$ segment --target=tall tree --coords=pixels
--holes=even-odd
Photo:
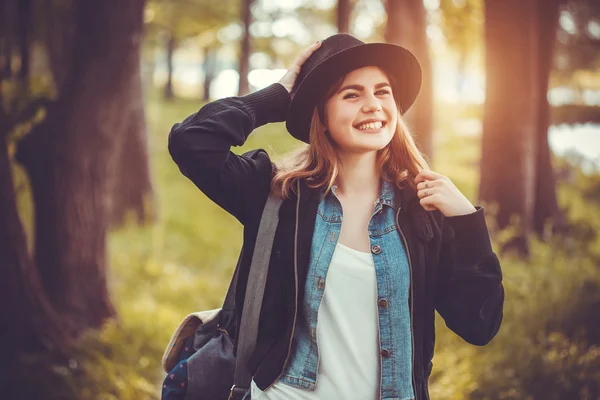
[[[131,57],[137,57],[138,62],[134,64],[131,60],[131,69],[120,94],[124,109],[129,111],[127,117],[122,125],[122,130],[115,139],[117,143],[116,151],[113,157],[117,160],[109,165],[110,169],[108,177],[109,223],[113,226],[120,226],[128,217],[132,217],[134,223],[141,223],[154,219],[153,194],[152,180],[150,175],[147,136],[147,130],[143,95],[141,70],[139,61],[140,57],[141,46],[133,47]]]
[[[29,255],[25,233],[18,215],[16,198],[7,144],[7,137],[9,116],[0,108],[0,221],[0,270],[2,274],[0,281],[0,302],[4,305],[0,309],[0,324],[2,328],[0,332],[0,370],[4,371],[0,379],[0,389],[6,398],[17,398],[10,395],[15,389],[11,377],[16,367],[18,356],[24,352],[38,352],[62,347],[67,335],[68,327],[64,325],[60,316],[55,313],[45,293],[36,267]],[[3,95],[0,91],[0,101]]]
[[[551,67],[554,41],[560,1],[531,0],[526,2],[511,0],[500,2],[488,0],[485,5],[486,81],[486,101],[484,107],[480,192],[479,196],[482,201],[497,204],[497,222],[499,228],[504,228],[516,217],[518,234],[508,245],[524,254],[528,253],[528,237],[535,227],[539,232],[548,218],[560,218],[557,203],[547,135],[549,116],[547,97],[548,80]]]
[[[251,40],[250,25],[252,21],[252,10],[251,10],[254,0],[242,0],[242,10],[243,34],[240,47],[239,62],[239,88],[238,93],[240,96],[249,93],[250,89],[249,88],[248,76],[250,67],[249,62],[251,51]]]
[[[110,213],[110,177],[117,169],[119,149],[128,135],[114,134],[126,131],[133,106],[131,102],[136,80],[131,78],[139,71],[139,52],[142,35],[144,0],[121,2],[117,0],[98,2],[87,0],[76,3],[76,28],[68,71],[57,101],[48,107],[47,118],[18,144],[17,160],[26,168],[31,184],[35,206],[35,262],[40,272],[46,292],[54,309],[62,315],[68,317],[76,333],[91,327],[97,327],[114,314],[106,285],[106,238]]]
[[[350,33],[350,19],[353,5],[354,1],[352,0],[338,0],[337,4],[336,17],[337,28],[339,33]]]
[[[127,123],[122,125],[122,130],[112,132],[120,146],[116,148],[117,161],[111,171],[109,178],[110,203],[109,220],[112,226],[117,226],[122,223],[128,214],[132,214],[138,222],[147,221],[154,216],[151,205],[153,193],[148,163],[146,127],[140,75],[138,62],[136,69],[132,69],[129,83],[123,86],[122,93],[123,97],[129,96],[129,100],[123,100],[125,107],[130,107],[131,111],[127,119]],[[60,94],[63,89],[67,76],[70,72],[77,26],[77,16],[75,7],[56,6],[51,2],[40,5],[39,13],[44,15],[43,24],[43,41],[46,47],[53,80],[56,92]]]
[[[176,40],[175,35],[171,30],[167,31],[166,48],[167,72],[167,81],[165,85],[164,94],[164,98],[167,100],[174,100],[173,84],[174,62],[174,54],[176,47]]]
[[[385,41],[405,47],[414,53],[419,61],[423,71],[422,87],[415,103],[405,116],[414,130],[419,148],[431,159],[433,155],[433,81],[431,59],[426,32],[427,26],[427,14],[422,0],[387,0],[386,4],[387,16],[387,21],[385,29]]]
[[[551,160],[551,153],[548,138],[548,133],[550,121],[550,107],[547,96],[550,75],[553,65],[554,49],[556,42],[560,6],[565,0],[548,0],[538,3],[538,11],[539,19],[537,33],[538,50],[537,55],[539,64],[537,78],[538,102],[537,106],[538,120],[535,134],[536,148],[536,174],[534,191],[533,228],[539,236],[543,236],[546,223],[551,222],[555,231],[561,231],[565,226],[564,216],[559,208],[556,190],[556,181]]]
[[[479,196],[482,201],[498,204],[497,221],[500,228],[507,227],[513,214],[519,218],[520,242],[521,250],[526,244],[526,238],[532,227],[532,215],[535,198],[532,189],[535,185],[535,137],[538,117],[535,106],[539,103],[536,78],[537,66],[532,62],[531,55],[536,53],[538,44],[534,41],[536,26],[532,23],[537,13],[537,1],[508,0],[501,2],[491,0],[485,2],[486,88],[486,99],[484,107],[481,170]]]

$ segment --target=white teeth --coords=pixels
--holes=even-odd
[[[374,122],[363,124],[358,126],[357,129],[361,130],[372,129],[379,129],[383,127],[383,123],[380,121],[376,122]]]

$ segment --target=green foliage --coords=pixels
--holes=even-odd
[[[149,39],[153,39],[155,34],[162,32],[170,32],[177,41],[190,37],[213,32],[212,41],[216,40],[215,30],[238,20],[240,8],[238,0],[222,0],[217,2],[209,0],[150,0],[145,11],[145,18]],[[206,45],[215,43],[202,43]]]
[[[444,33],[446,40],[451,47],[462,53],[467,53],[476,49],[482,45],[481,41],[483,26],[483,19],[484,5],[482,0],[440,0],[441,21],[440,26]]]

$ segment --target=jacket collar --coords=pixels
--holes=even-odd
[[[382,204],[387,205],[397,210],[400,204],[398,195],[393,184],[393,183],[387,181],[382,179],[382,185],[379,198],[378,199]],[[322,188],[318,191],[322,197],[326,195],[325,194],[326,188]],[[332,185],[332,192],[337,188],[337,185]],[[307,190],[316,190],[309,188],[305,185]]]
[[[410,185],[406,185],[402,188],[397,188],[390,182],[383,180],[380,198],[382,204],[386,204],[398,211],[399,207],[401,215],[408,214],[407,217],[412,220],[415,227],[415,233],[421,239],[427,242],[433,238],[433,229],[430,220],[427,215],[428,212],[420,205],[416,191]],[[314,220],[321,197],[324,193],[324,189],[319,189],[311,188],[307,185],[306,180],[300,179],[300,215],[303,218],[299,221],[300,231],[300,241],[306,243],[312,236],[314,228]],[[304,254],[299,257],[305,257],[308,255]]]

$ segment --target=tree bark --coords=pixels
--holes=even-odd
[[[433,156],[433,78],[431,60],[426,32],[427,24],[427,15],[422,0],[388,0],[386,4],[387,14],[387,21],[385,31],[385,42],[400,45],[410,50],[418,59],[423,72],[423,77],[421,89],[416,101],[405,115],[406,120],[413,129],[419,149],[431,160]]]
[[[47,119],[19,143],[17,157],[27,170],[31,183],[35,205],[35,259],[50,301],[57,311],[70,319],[77,330],[100,326],[105,320],[115,314],[106,286],[106,236],[109,220],[109,177],[117,160],[118,149],[125,135],[114,134],[124,132],[129,116],[129,109],[123,106],[123,92],[130,91],[131,75],[139,70],[139,48],[142,36],[144,0],[133,0],[126,2],[107,0],[100,2],[84,0],[77,3],[77,27],[70,69],[57,102],[49,108]]]
[[[350,19],[352,8],[352,0],[338,0],[336,14],[337,27],[339,33],[350,33]]]
[[[484,109],[479,199],[486,203],[493,203],[498,206],[496,218],[499,229],[508,226],[514,216],[518,219],[518,233],[510,245],[522,253],[527,253],[527,238],[532,228],[536,171],[536,136],[539,118],[538,109],[540,93],[537,75],[539,71],[537,56],[538,45],[535,40],[537,27],[536,19],[538,2],[534,0],[524,2],[519,0],[507,0],[500,2],[493,0],[485,0],[486,98]]]
[[[7,398],[16,398],[6,394],[12,392],[11,377],[16,367],[17,357],[26,353],[53,350],[62,351],[69,326],[62,325],[62,320],[53,310],[45,294],[36,268],[28,253],[26,237],[18,214],[12,172],[7,148],[6,131],[0,127],[0,222],[0,271],[2,275],[0,282],[0,301],[3,305],[0,309],[0,355],[0,370],[4,371],[0,379],[0,389]]]
[[[547,99],[550,73],[553,65],[554,48],[558,26],[559,8],[563,0],[552,0],[538,3],[539,10],[540,26],[537,37],[539,49],[539,58],[540,62],[538,78],[539,82],[538,126],[536,134],[537,148],[535,194],[533,221],[535,231],[542,238],[546,236],[545,229],[546,223],[551,222],[555,232],[562,231],[565,227],[566,221],[558,204],[556,190],[556,181],[551,160],[551,153],[548,141],[548,134],[550,115],[550,106]]]
[[[123,91],[120,95],[123,109],[128,111],[127,120],[123,130],[114,134],[119,135],[115,154],[116,162],[108,165],[112,167],[109,173],[109,210],[111,226],[116,227],[121,225],[125,222],[133,222],[139,224],[152,220],[155,215],[152,205],[153,193],[149,168],[149,162],[147,144],[147,133],[145,117],[141,71],[139,62],[137,67],[133,68],[128,78]],[[131,54],[130,57],[141,58],[140,48],[131,49],[139,54]]]
[[[249,28],[252,20],[251,9],[254,0],[242,0],[242,14],[244,29],[244,31],[241,43],[239,63],[239,86],[238,95],[241,96],[249,93],[250,89],[249,88],[248,76],[249,72],[249,61],[251,50],[251,36]]]
[[[176,43],[174,35],[171,31],[169,34],[167,41],[167,81],[165,86],[164,95],[165,100],[172,100],[174,97],[172,78],[173,78],[173,69],[174,71],[173,59]]]

